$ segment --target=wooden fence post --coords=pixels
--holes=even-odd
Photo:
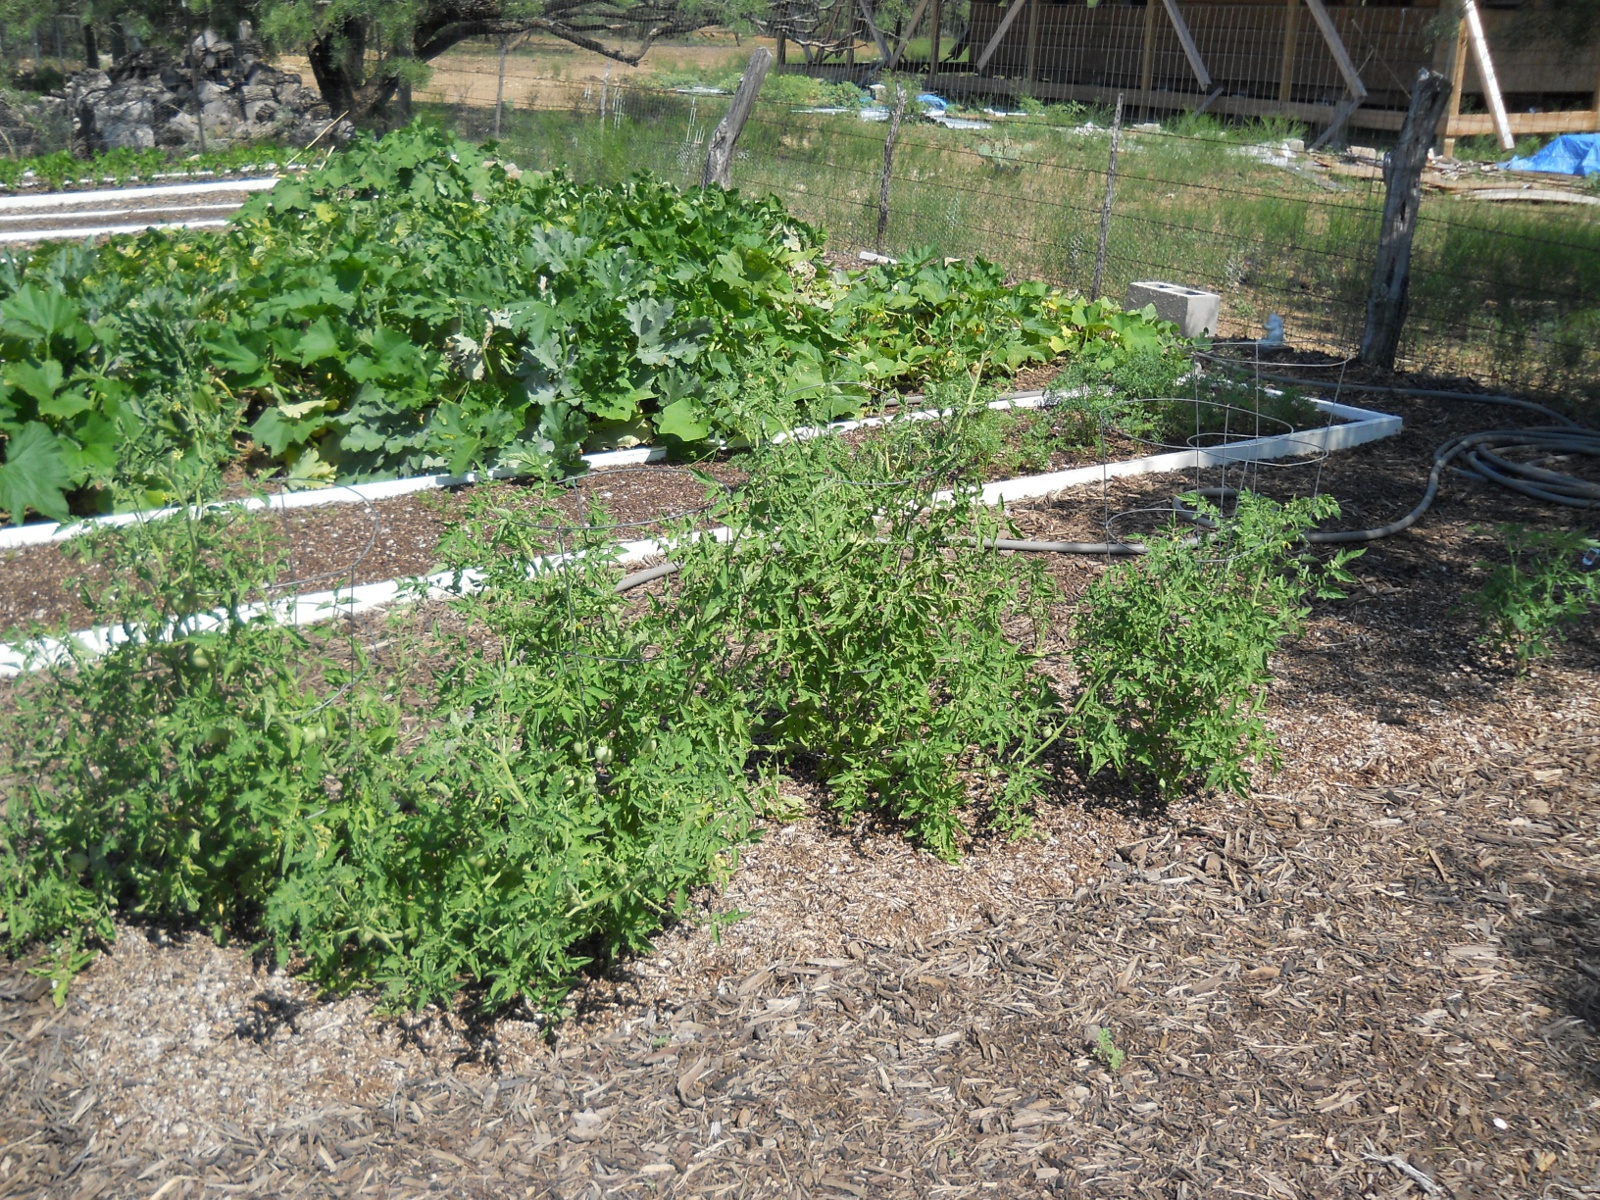
[[[1105,193],[1101,212],[1098,241],[1090,297],[1091,301],[1098,299],[1101,294],[1115,186],[1119,145],[1124,104],[1124,95],[1119,91],[1113,118]]]
[[[1298,31],[1300,0],[1286,0],[1278,98],[1281,104],[1286,104],[1290,101],[1294,80],[1294,68],[1298,45]]]
[[[729,109],[713,133],[701,177],[701,187],[707,187],[714,183],[726,190],[731,187],[731,164],[735,146],[774,58],[773,52],[762,46],[751,55]]]
[[[883,255],[890,212],[889,204],[892,173],[892,163],[895,146],[907,103],[907,94],[903,86],[896,84],[896,100],[890,116],[889,128],[884,145],[877,228],[875,247],[878,254]]]
[[[1384,172],[1387,190],[1359,358],[1362,363],[1392,370],[1407,311],[1410,256],[1420,199],[1420,180],[1437,127],[1450,98],[1450,78],[1423,68],[1419,74],[1396,147],[1386,156]]]
[[[1458,24],[1449,61],[1450,76],[1452,84],[1442,135],[1441,155],[1447,161],[1453,159],[1456,139],[1453,135],[1453,127],[1460,112],[1464,86],[1467,49],[1467,30],[1464,18]]]
[[[497,140],[501,137],[501,130],[507,51],[507,37],[503,35],[499,38],[498,51],[498,62],[497,85],[492,137]]]

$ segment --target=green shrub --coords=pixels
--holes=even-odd
[[[1508,523],[1499,527],[1511,560],[1491,568],[1487,582],[1470,597],[1483,625],[1482,642],[1515,656],[1519,669],[1525,670],[1531,661],[1548,655],[1564,636],[1564,627],[1588,615],[1600,602],[1600,571],[1581,567],[1585,554],[1600,554],[1600,542],[1574,531],[1532,530]]]
[[[1316,520],[1338,514],[1338,504],[1328,495],[1283,504],[1243,491],[1229,519],[1197,497],[1186,497],[1212,532],[1204,536],[1176,533],[1149,539],[1145,557],[1114,566],[1083,592],[1074,628],[1073,660],[1081,689],[1074,708],[1076,742],[1092,774],[1109,767],[1119,775],[1152,777],[1162,798],[1169,798],[1191,780],[1243,794],[1250,760],[1279,764],[1275,740],[1263,721],[1272,651],[1303,628],[1308,595],[1332,595],[1329,584],[1348,580],[1346,552],[1319,568],[1298,554],[1302,533]]]
[[[268,562],[261,525],[227,509],[193,521],[165,520],[85,544],[124,583],[91,596],[98,618],[115,620],[130,639],[98,659],[79,653],[22,686],[23,712],[7,729],[4,764],[11,781],[0,842],[0,930],[11,953],[53,942],[48,972],[62,983],[86,961],[84,947],[112,938],[116,913],[199,925],[216,936],[258,937],[329,990],[378,986],[390,1005],[419,1005],[472,987],[487,1006],[520,999],[554,1010],[586,964],[634,947],[688,905],[694,888],[726,872],[749,823],[746,721],[722,699],[697,697],[695,657],[650,652],[651,624],[624,625],[603,557],[582,561],[574,573],[527,576],[525,559],[494,554],[484,594],[462,603],[490,641],[459,647],[415,738],[402,747],[399,691],[410,681],[383,676],[330,629],[290,630],[249,614]],[[488,545],[530,549],[515,531],[494,534]],[[183,616],[212,609],[225,623],[209,630]]]
[[[365,706],[323,705],[305,667],[327,656],[321,640],[281,627],[248,612],[274,568],[260,525],[231,510],[92,535],[76,545],[90,561],[104,565],[114,582],[84,593],[92,615],[116,627],[121,642],[101,657],[91,657],[69,641],[71,655],[15,688],[20,710],[5,738],[12,776],[0,853],[0,896],[4,936],[12,951],[65,932],[74,943],[90,932],[109,939],[113,912],[197,922],[218,935],[259,917],[281,876],[286,850],[310,834],[314,814],[326,806],[328,783],[347,794],[361,790],[360,764],[350,753],[359,744],[382,756],[394,732]],[[342,671],[330,665],[327,687],[340,687]]]
[[[1043,779],[1034,761],[1059,708],[1028,655],[1006,632],[1013,619],[1043,620],[1053,593],[1039,564],[1007,560],[980,546],[1000,530],[997,515],[979,502],[975,483],[962,481],[967,423],[983,409],[969,379],[932,390],[929,401],[958,411],[950,421],[895,422],[853,444],[833,437],[789,442],[765,450],[725,520],[734,535],[724,544],[701,542],[682,551],[681,619],[716,613],[730,646],[713,674],[737,682],[755,719],[754,737],[771,755],[812,764],[845,817],[872,807],[905,824],[912,836],[947,858],[956,855],[967,829],[961,813],[973,805],[1003,830],[1021,828]]]

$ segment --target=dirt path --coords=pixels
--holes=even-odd
[[[385,1019],[363,998],[323,1001],[238,948],[133,927],[81,977],[59,1011],[21,974],[0,990],[0,1193],[21,1196],[408,1196],[1229,1197],[1421,1196],[1415,1174],[1455,1198],[1600,1196],[1600,926],[1595,891],[1600,875],[1600,642],[1592,625],[1523,679],[1478,648],[1462,601],[1496,520],[1560,525],[1567,515],[1455,479],[1418,532],[1378,543],[1356,564],[1362,583],[1347,601],[1319,605],[1307,636],[1282,654],[1269,720],[1284,742],[1286,768],[1244,800],[1194,797],[1161,814],[1060,764],[1060,792],[1027,842],[982,841],[956,866],[913,851],[890,829],[839,830],[802,783],[792,784],[803,818],[769,826],[708,912],[745,916],[669,930],[655,949],[574,996],[578,1015],[553,1030],[511,1016],[484,1022],[438,1011]],[[1468,409],[1409,406],[1403,438],[1350,452],[1328,486],[1374,514],[1397,502],[1440,434],[1493,423]],[[1077,518],[1062,500],[1022,514],[1039,533]],[[1091,1052],[1095,1026],[1126,1056]]]
[[[555,40],[532,41],[522,51],[508,54],[503,95],[506,103],[518,108],[564,107],[605,84],[659,85],[666,75],[690,71],[714,75],[738,70],[757,45],[776,46],[772,39],[745,39],[737,46],[729,36],[706,45],[654,47],[638,66],[630,66]],[[496,55],[462,48],[432,60],[428,82],[413,91],[417,101],[492,108],[499,85],[499,64]],[[300,74],[305,81],[313,79],[308,61],[302,57],[284,56],[275,61],[280,69]]]

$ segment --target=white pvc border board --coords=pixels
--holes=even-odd
[[[1401,432],[1402,420],[1395,415],[1314,399],[1313,404],[1344,423],[1291,433],[1248,439],[1209,449],[1175,451],[1111,463],[995,482],[984,486],[981,499],[988,504],[1048,496],[1069,488],[1112,478],[1181,471],[1231,462],[1265,461],[1299,455],[1313,449],[1331,452],[1380,440]],[[280,623],[297,626],[370,612],[423,592],[431,599],[475,593],[482,585],[482,575],[464,572],[458,588],[453,571],[417,578],[399,579],[291,597],[246,609],[242,616],[270,615]],[[436,476],[285,495],[240,503],[253,508],[299,508],[338,502],[362,502],[480,481],[480,476]],[[34,642],[0,646],[0,679],[71,657],[60,638]],[[103,626],[69,635],[87,652],[97,655],[134,638],[123,626]],[[617,543],[617,563],[628,565],[667,555],[672,547],[652,539]],[[634,465],[658,460],[666,454],[657,447],[585,456],[593,467]],[[226,615],[208,612],[160,634],[167,637],[219,627]],[[882,424],[895,417],[839,422],[826,427],[796,431],[795,436],[815,436]],[[996,410],[1044,407],[1044,392],[1019,393],[989,405]],[[174,508],[98,519],[101,524],[122,524],[174,515],[184,510]],[[92,523],[49,527],[48,535],[30,544],[66,539]],[[529,574],[559,568],[571,555],[550,555],[530,563]],[[940,414],[925,410],[907,415],[911,419],[933,419]],[[706,533],[722,541],[731,534],[725,526]],[[511,474],[490,472],[489,478],[510,478]]]
[[[391,499],[421,491],[438,490],[490,481],[510,480],[525,477],[524,473],[506,470],[494,470],[483,473],[427,476],[379,482],[333,486],[228,502],[246,510],[282,511],[345,503],[363,503]],[[0,529],[0,552],[59,542],[105,527],[119,527],[144,521],[164,519],[187,511],[182,506],[108,515],[67,523],[42,522]],[[666,451],[658,446],[600,453],[582,456],[590,468],[598,470],[649,463],[666,458]]]
[[[269,190],[279,182],[278,176],[132,188],[96,189],[0,197],[0,212],[45,209],[66,209],[78,206],[116,201],[132,201],[181,195],[196,195]]]
[[[195,220],[159,223],[141,223],[57,228],[45,230],[0,231],[0,244],[14,244],[53,241],[63,241],[94,237],[168,230],[218,228],[225,227],[229,222],[225,219],[212,218]]]

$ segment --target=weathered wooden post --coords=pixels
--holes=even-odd
[[[748,62],[729,109],[712,135],[701,177],[701,187],[709,187],[714,183],[724,189],[731,188],[731,163],[736,143],[753,107],[754,102],[774,59],[773,52],[762,46],[754,51]]]
[[[1408,306],[1409,261],[1420,199],[1420,180],[1437,127],[1451,96],[1450,78],[1423,68],[1419,74],[1396,147],[1385,157],[1384,174],[1387,189],[1359,358],[1364,363],[1392,370]]]
[[[884,146],[875,248],[880,256],[884,252],[890,209],[889,204],[893,154],[907,103],[907,94],[903,86],[896,84],[896,101],[891,113],[889,127]]]
[[[1114,112],[1111,135],[1106,184],[1101,213],[1097,246],[1090,296],[1090,300],[1097,300],[1101,295],[1110,224],[1114,199],[1118,153],[1124,105],[1124,94],[1119,92]]]
[[[508,40],[503,34],[498,41],[498,62],[497,85],[492,137],[497,140],[501,137],[501,127]]]

